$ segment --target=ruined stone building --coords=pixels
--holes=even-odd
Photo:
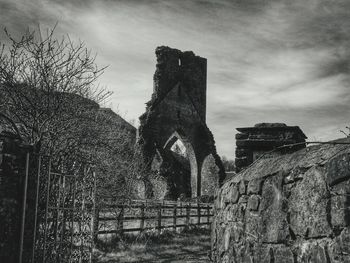
[[[164,182],[164,187],[160,190],[152,189],[159,192],[153,194],[161,198],[171,198],[176,199],[182,196],[193,197],[204,195],[213,195],[224,177],[224,171],[220,158],[217,153],[213,136],[206,124],[207,59],[197,56],[191,51],[182,52],[178,50],[162,46],[156,49],[157,61],[152,98],[147,104],[146,111],[140,118],[139,140],[145,160],[149,163],[153,172],[158,175],[158,181]]]
[[[271,158],[299,150],[306,146],[305,142],[306,136],[298,126],[288,126],[283,123],[260,123],[253,126],[255,127],[236,128],[240,132],[236,134],[236,157],[235,162],[236,168],[236,172],[238,172],[260,158]],[[281,147],[285,145],[291,145],[288,147]]]

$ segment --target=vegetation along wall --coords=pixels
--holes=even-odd
[[[211,256],[214,262],[257,262],[261,263],[288,262],[292,263],[305,262],[329,263],[334,262],[350,262],[350,144],[324,144],[305,148],[294,153],[271,159],[259,160],[230,180],[226,182],[217,194],[215,204],[215,216],[212,229],[212,251]],[[350,142],[350,138],[336,141],[340,143]]]

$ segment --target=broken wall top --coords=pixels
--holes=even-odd
[[[330,142],[329,144],[321,144],[307,147],[296,152],[269,159],[261,159],[257,160],[252,164],[244,170],[239,173],[225,184],[232,182],[238,182],[243,179],[244,180],[250,180],[258,178],[262,178],[270,175],[275,174],[281,171],[290,171],[294,169],[301,168],[309,168],[316,165],[323,165],[339,155],[345,154],[349,154],[350,152],[350,138],[345,138]],[[341,143],[339,144],[331,144],[334,143]],[[349,143],[349,144],[341,144],[342,143]],[[350,178],[350,172],[349,175]]]
[[[186,92],[192,100],[192,101],[203,121],[205,121],[206,111],[206,97],[207,59],[197,56],[191,51],[187,51],[183,52],[177,49],[173,49],[165,46],[160,46],[155,51],[157,58],[156,71],[154,75],[154,87],[151,101],[147,103],[147,107],[156,107],[159,102],[164,99],[168,92],[172,89],[179,83],[184,87]]]

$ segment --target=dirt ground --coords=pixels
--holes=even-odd
[[[200,262],[205,263],[209,263],[208,253],[210,250],[210,231],[206,229],[199,230],[193,230],[180,233],[165,233],[160,237],[151,236],[141,238],[141,240],[128,240],[123,242],[119,241],[113,242],[105,246],[99,246],[99,249],[96,249],[94,254],[96,263],[130,263],[132,262],[149,263],[153,262],[158,263],[183,263],[195,263]]]

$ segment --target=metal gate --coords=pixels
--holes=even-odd
[[[7,117],[0,113],[0,121],[6,129],[0,132],[0,244],[0,262],[39,263],[90,263],[92,259],[92,248],[93,250],[96,181],[95,174],[91,165],[69,160],[65,161],[63,165],[52,165],[50,157],[36,154],[33,146],[24,143],[15,124]],[[4,125],[1,120],[8,121]]]
[[[48,157],[44,157],[38,156],[38,162],[37,183],[36,187],[35,208],[34,233],[33,238],[32,263],[71,263],[75,262],[84,263],[90,263],[92,260],[93,238],[95,207],[95,201],[96,181],[95,174],[91,166],[73,163],[64,167],[60,166],[57,170],[52,170],[51,159]]]

